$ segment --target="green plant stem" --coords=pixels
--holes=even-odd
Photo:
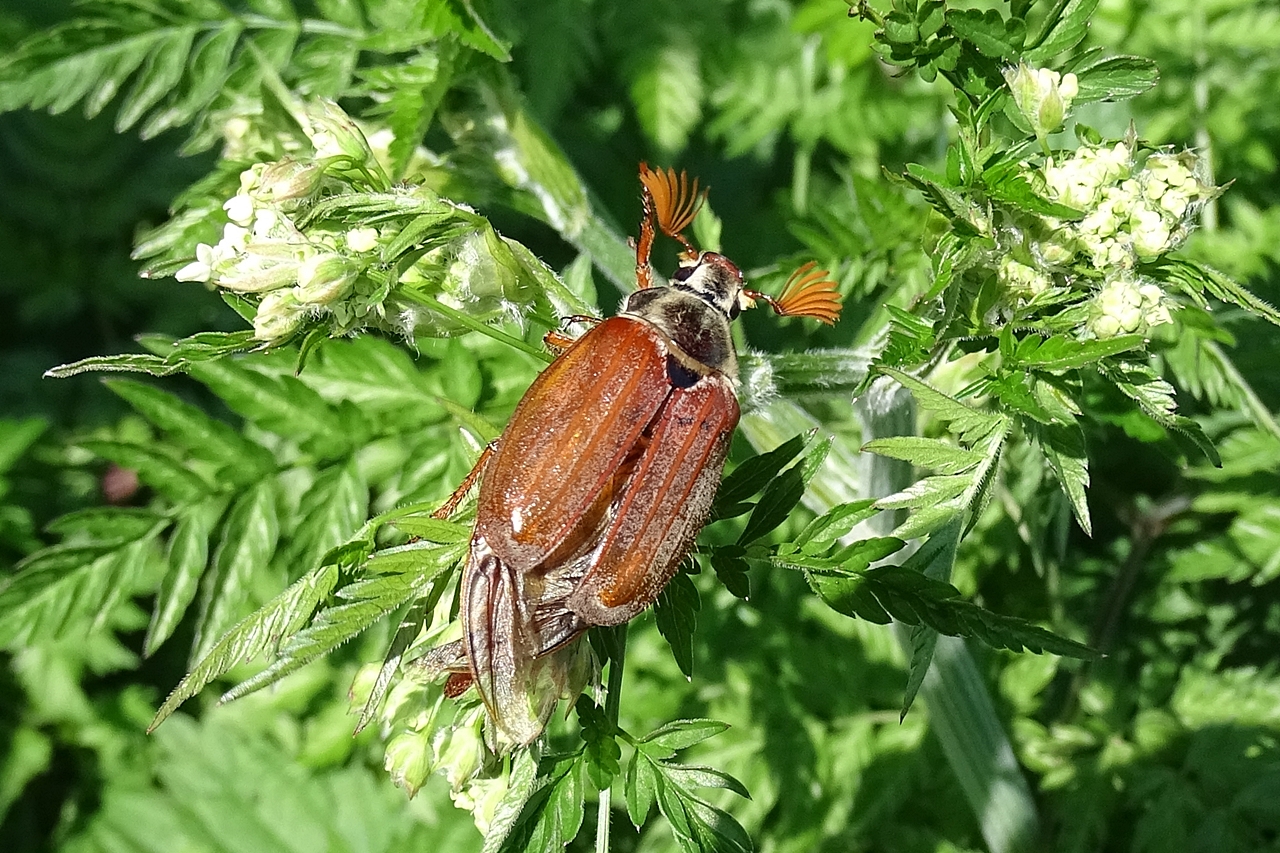
[[[627,626],[625,623],[615,628],[616,648],[610,661],[604,708],[606,718],[616,732],[620,706],[620,698],[624,669],[627,635]],[[610,845],[609,837],[611,813],[611,786],[599,792],[596,834],[596,853],[608,853]]]
[[[475,331],[507,344],[548,363],[555,359],[551,354],[516,337],[444,304],[435,298],[408,288],[404,288],[399,291],[406,298],[443,315]]]

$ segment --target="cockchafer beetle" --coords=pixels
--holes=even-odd
[[[464,638],[431,654],[437,668],[451,670],[445,693],[456,697],[474,683],[501,740],[524,745],[537,739],[568,682],[577,640],[589,627],[619,625],[654,603],[707,521],[740,411],[735,391],[738,368],[730,327],[741,311],[762,299],[781,316],[807,316],[832,325],[840,313],[840,297],[834,284],[812,262],[795,271],[777,299],[746,288],[739,267],[718,252],[699,252],[684,235],[706,197],[685,175],[640,164],[643,216],[635,245],[637,290],[626,298],[618,315],[596,324],[576,341],[551,332],[546,342],[561,353],[531,384],[500,438],[485,450],[470,475],[435,515],[450,516],[477,479],[480,483],[475,526],[461,583],[460,604]],[[649,259],[657,230],[681,243],[678,268],[666,285],[655,285]]]

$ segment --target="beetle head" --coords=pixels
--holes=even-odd
[[[706,251],[693,258],[682,259],[670,282],[671,288],[697,296],[731,320],[736,319],[742,309],[751,306],[752,302],[746,295],[742,272],[733,262],[719,253]]]

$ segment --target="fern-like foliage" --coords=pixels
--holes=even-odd
[[[78,17],[29,38],[0,63],[0,112],[26,107],[59,113],[81,104],[86,115],[95,116],[118,99],[114,123],[121,132],[135,127],[146,138],[177,127],[194,126],[191,149],[209,148],[223,135],[218,120],[238,115],[244,103],[258,101],[260,88],[337,98],[369,85],[394,95],[383,104],[399,130],[417,126],[420,134],[460,61],[454,43],[501,60],[509,58],[507,48],[467,2],[324,2],[314,5],[322,17],[308,18],[289,0],[250,0],[230,4],[208,0],[89,0]]]

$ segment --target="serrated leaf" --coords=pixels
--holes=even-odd
[[[670,646],[677,663],[686,677],[691,679],[693,672],[693,653],[692,636],[696,627],[697,613],[701,607],[700,596],[688,575],[679,571],[661,592],[655,604],[655,620],[659,632]]]
[[[920,405],[933,413],[941,420],[951,426],[960,439],[968,443],[976,442],[1000,428],[1004,418],[998,414],[981,412],[936,389],[915,377],[896,369],[885,367],[881,371],[909,390]]]
[[[200,504],[183,509],[169,542],[167,558],[168,568],[157,596],[143,647],[143,656],[150,657],[162,643],[170,637],[196,595],[200,580],[208,564],[210,538],[227,505],[227,499],[215,497]]]
[[[772,450],[745,460],[723,479],[714,502],[713,517],[730,517],[721,515],[716,509],[737,507],[761,490],[795,459],[800,455],[815,433],[795,436]]]
[[[702,788],[712,788],[729,790],[749,800],[751,795],[741,782],[729,774],[711,767],[699,765],[687,765],[664,762],[660,764],[663,774],[667,779],[685,789]]]
[[[971,42],[983,55],[996,59],[1004,59],[1016,56],[1021,50],[1025,37],[1025,24],[1019,19],[1014,18],[1006,22],[999,12],[992,10],[983,11],[967,9],[947,11],[945,20],[959,36]]]
[[[79,446],[93,454],[137,473],[140,481],[175,502],[191,501],[209,493],[212,487],[180,462],[156,448],[126,442],[105,440],[80,441]]]
[[[703,89],[700,53],[691,46],[682,44],[669,44],[644,56],[642,65],[632,79],[630,93],[640,123],[646,134],[660,150],[669,154],[682,150],[700,118]]]
[[[227,361],[201,363],[191,366],[191,375],[211,389],[227,406],[258,426],[311,448],[318,454],[326,457],[338,454],[349,447],[353,439],[334,412],[314,390],[292,377],[271,377]]]
[[[157,356],[144,354],[123,354],[112,356],[94,356],[48,369],[43,376],[47,378],[68,378],[88,372],[122,372],[143,373],[159,377],[171,375],[179,371],[178,367],[167,364],[164,359]]]
[[[530,797],[536,789],[538,761],[535,748],[526,748],[516,752],[507,784],[507,789],[494,811],[488,831],[485,835],[482,853],[498,853],[515,825]]]
[[[274,457],[263,447],[243,437],[231,427],[210,417],[199,409],[158,388],[129,380],[108,380],[104,384],[128,403],[131,407],[193,455],[225,466],[227,475],[235,484],[256,480],[276,467]]]
[[[964,449],[940,440],[913,436],[901,436],[874,440],[865,444],[861,450],[905,461],[918,467],[930,469],[945,475],[958,474],[975,466],[985,458],[984,454],[971,450]]]
[[[737,549],[730,547],[716,549],[711,555],[710,563],[718,578],[725,586],[731,594],[740,599],[749,600],[750,591],[749,566],[742,553]]]
[[[1077,425],[1067,426],[1036,426],[1031,433],[1042,452],[1070,505],[1080,527],[1088,535],[1093,535],[1087,499],[1087,489],[1089,482],[1088,461],[1083,430]]]
[[[1142,94],[1155,86],[1159,79],[1158,68],[1152,60],[1135,56],[1116,56],[1089,63],[1073,70],[1077,77],[1078,91],[1073,103],[1076,106],[1099,101],[1123,100]]]
[[[638,829],[644,824],[651,809],[656,795],[656,788],[658,783],[657,772],[651,763],[639,750],[635,750],[628,765],[625,782],[625,798],[629,817],[633,825]]]
[[[367,576],[337,590],[335,594],[340,602],[319,610],[310,624],[282,643],[276,660],[264,670],[223,694],[219,701],[223,703],[233,701],[269,685],[346,643],[395,610],[425,594],[429,586],[443,573],[455,567],[467,551],[464,545],[450,545],[412,549],[414,560],[398,563],[396,571],[389,571],[387,562],[381,564],[382,572]]]
[[[766,485],[761,497],[752,511],[737,541],[738,545],[747,545],[761,538],[780,526],[799,503],[805,491],[804,472],[799,465],[791,467]]]
[[[1098,0],[1069,0],[1055,18],[1046,18],[1038,35],[1031,40],[1031,49],[1027,53],[1026,57],[1029,62],[1038,64],[1074,47],[1087,35],[1090,19],[1098,4]]]
[[[640,739],[639,743],[645,745],[644,752],[655,759],[668,757],[673,754],[717,735],[729,729],[729,724],[717,720],[702,718],[688,718],[669,722]]]
[[[949,581],[956,556],[956,551],[962,531],[962,526],[958,517],[928,538],[903,564],[903,568],[918,571],[928,578],[943,581]],[[937,631],[924,625],[916,625],[909,629],[909,640],[910,656],[907,681],[900,716],[900,721],[905,719],[931,664],[938,637]]]
[[[826,513],[816,518],[805,527],[792,543],[784,544],[783,549],[788,553],[799,550],[807,554],[818,554],[825,550],[834,542],[851,532],[855,526],[873,516],[879,511],[875,506],[875,499],[865,499],[836,505]]]
[[[242,608],[248,597],[248,584],[253,575],[266,567],[275,551],[279,535],[274,482],[265,479],[257,484],[233,503],[223,524],[221,535],[209,570],[205,573],[202,583],[201,605],[191,659],[197,660],[208,656],[219,636],[239,620]]]
[[[1145,339],[1140,335],[1123,335],[1112,338],[1084,341],[1058,336],[1042,339],[1036,336],[1029,336],[1021,341],[1012,358],[1007,362],[1010,366],[1018,365],[1053,373],[1057,373],[1091,366],[1100,360],[1145,346]],[[1036,348],[1023,346],[1029,341],[1042,341]]]
[[[1058,636],[1023,619],[996,614],[960,598],[960,592],[949,584],[927,578],[920,572],[893,566],[870,569],[856,577],[809,576],[810,584],[826,603],[838,612],[883,624],[891,617],[910,625],[925,625],[950,636],[974,637],[991,646],[1016,651],[1048,652],[1071,657],[1092,658],[1098,654],[1083,644]]]
[[[390,525],[409,535],[434,543],[447,544],[462,542],[470,538],[471,530],[468,525],[432,518],[427,515],[417,515],[391,520]]]
[[[250,661],[262,653],[273,649],[285,638],[297,631],[311,616],[316,606],[328,596],[339,578],[336,566],[322,566],[304,576],[263,607],[243,620],[218,640],[210,651],[182,680],[166,699],[148,728],[151,732],[189,698],[238,663]]]
[[[291,576],[312,568],[324,554],[350,538],[366,519],[368,514],[369,489],[359,471],[356,461],[353,457],[345,464],[320,471],[312,485],[302,497],[299,506],[300,521],[292,533],[289,544],[282,555],[286,569]]]

